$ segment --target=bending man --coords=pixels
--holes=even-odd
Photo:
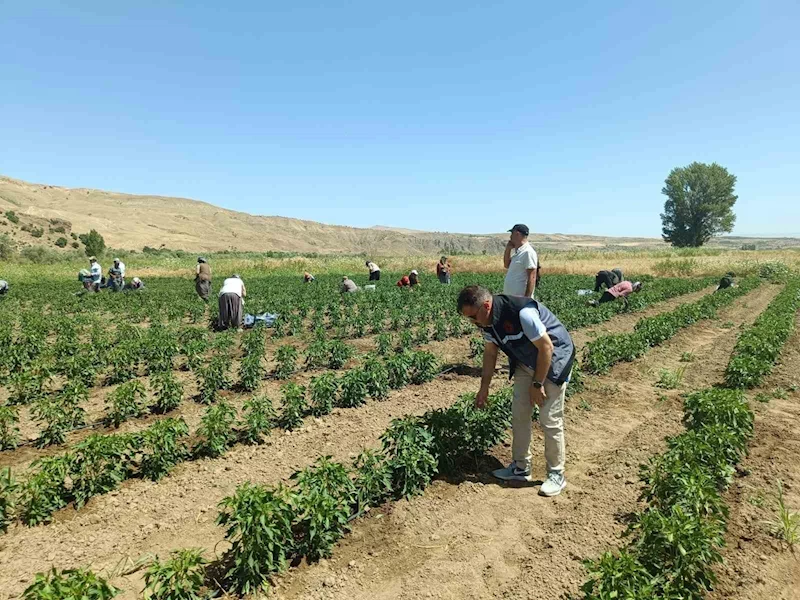
[[[508,467],[494,471],[492,475],[503,480],[531,481],[531,419],[534,404],[540,408],[540,421],[545,437],[545,456],[548,474],[538,493],[545,496],[557,496],[565,486],[565,448],[563,414],[565,392],[575,355],[575,349],[569,333],[556,317],[542,304],[530,298],[500,294],[492,296],[488,290],[479,286],[467,286],[460,292],[457,302],[458,311],[483,330],[485,343],[481,385],[476,397],[476,407],[484,407],[500,349],[508,356],[511,375],[514,379],[514,395],[512,407],[513,440],[512,447],[512,462]]]

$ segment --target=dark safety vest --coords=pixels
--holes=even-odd
[[[559,385],[568,380],[575,357],[575,347],[567,330],[554,314],[542,304],[530,298],[500,294],[493,296],[492,325],[483,329],[497,346],[509,357],[510,369],[510,376],[513,376],[517,364],[521,363],[535,371],[538,354],[538,349],[524,333],[520,319],[520,311],[530,305],[538,310],[539,316],[554,346],[552,359],[547,378]]]

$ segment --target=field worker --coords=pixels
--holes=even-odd
[[[309,283],[315,281],[315,277],[311,274],[309,272],[305,272],[304,275],[304,283]]]
[[[101,284],[102,276],[102,268],[95,257],[91,256],[89,259],[90,268],[91,284],[92,290],[96,292],[100,290],[99,289]]]
[[[204,257],[198,257],[197,262],[195,280],[195,286],[197,294],[202,300],[207,301],[211,291],[211,283],[212,279],[211,274],[211,270],[209,265]]]
[[[225,279],[218,295],[219,309],[218,329],[222,330],[230,328],[242,329],[244,299],[246,296],[246,289],[241,277],[235,273],[232,277]]]
[[[539,491],[544,496],[557,496],[565,486],[565,447],[563,413],[565,393],[575,355],[575,348],[568,332],[555,315],[539,302],[523,296],[493,295],[485,288],[478,286],[469,286],[460,291],[457,302],[458,311],[483,330],[485,342],[481,384],[474,403],[479,409],[485,405],[500,349],[509,357],[510,375],[514,380],[512,411],[512,461],[508,467],[494,471],[493,475],[502,480],[531,481],[531,463],[532,413],[534,404],[540,408],[539,421],[545,436],[544,450],[547,467],[547,476]]]
[[[6,295],[9,291],[9,287],[8,282],[4,280],[0,280],[0,296]]]
[[[142,281],[139,277],[134,277],[131,283],[128,285],[126,289],[137,291],[144,289],[144,285]]]
[[[124,282],[122,278],[122,274],[121,270],[114,266],[108,270],[108,276],[104,287],[109,288],[113,291],[117,292],[122,290],[124,286]]]
[[[451,276],[452,268],[448,261],[447,256],[442,256],[436,266],[436,271],[437,277],[442,284],[450,284],[451,280]]]
[[[401,288],[406,287],[410,287],[411,285],[410,281],[409,276],[403,275],[396,285]]]
[[[420,285],[419,279],[419,275],[417,270],[412,270],[409,275],[408,277],[411,288]]]
[[[342,285],[341,283],[340,289],[341,293],[352,293],[358,291],[358,287],[349,277],[345,275],[342,280]]]
[[[371,261],[366,261],[366,265],[369,271],[369,281],[380,281],[380,267],[375,263]]]
[[[624,280],[623,274],[621,269],[617,268],[610,271],[606,270],[601,270],[596,274],[594,292],[599,292],[604,287],[608,289]]]
[[[115,258],[113,259],[114,267],[119,270],[124,281],[126,271],[126,267],[124,263],[119,258]]]
[[[589,305],[595,306],[622,298],[626,308],[628,304],[627,297],[632,293],[637,293],[641,291],[642,287],[642,283],[640,282],[631,283],[630,281],[622,281],[605,291],[599,300],[595,301],[590,301]]]
[[[736,275],[732,272],[727,272],[720,281],[718,287],[714,292],[733,287],[735,287],[734,276]]]
[[[503,291],[504,295],[533,297],[536,285],[538,258],[535,251],[528,241],[529,229],[525,224],[516,224],[510,230],[511,236],[505,248],[503,260],[506,271]]]

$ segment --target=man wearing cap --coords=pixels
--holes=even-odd
[[[340,293],[353,293],[358,291],[358,287],[349,277],[345,275],[342,279],[342,283],[340,287]]]
[[[209,295],[211,292],[211,269],[204,257],[198,257],[197,262],[195,280],[196,292],[201,299],[207,302]]]
[[[545,460],[547,465],[547,477],[541,486],[539,493],[544,496],[557,496],[566,486],[565,474],[564,399],[575,356],[575,347],[567,330],[555,315],[538,301],[523,296],[493,295],[485,288],[473,285],[462,289],[457,300],[457,311],[483,331],[485,341],[481,383],[475,401],[476,408],[483,408],[488,398],[490,384],[494,375],[498,354],[501,349],[509,358],[510,375],[514,381],[512,409],[512,463],[507,467],[493,471],[493,475],[502,480],[532,481],[530,447],[532,435],[531,426],[533,407],[539,406],[539,419],[544,435]]]
[[[510,230],[511,236],[505,248],[503,260],[506,273],[504,283],[503,294],[511,296],[518,296],[533,297],[535,291],[538,261],[537,254],[528,241],[529,229],[525,224],[516,224]]]

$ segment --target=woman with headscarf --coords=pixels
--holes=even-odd
[[[211,292],[211,269],[204,257],[199,257],[197,261],[195,281],[195,286],[198,296],[205,301],[208,301],[208,298]]]

